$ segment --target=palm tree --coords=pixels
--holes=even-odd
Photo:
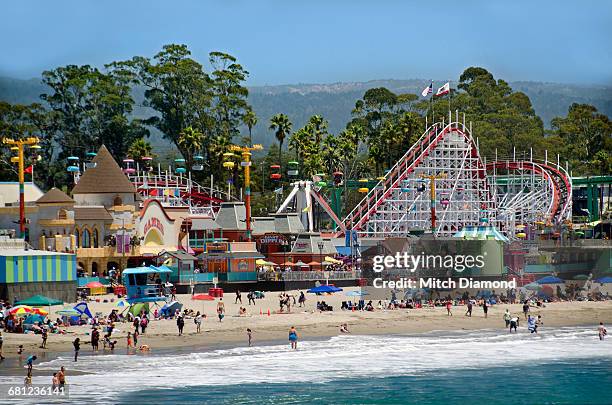
[[[189,167],[193,163],[192,158],[195,154],[203,148],[204,142],[204,134],[190,126],[181,131],[177,143],[181,150],[181,152],[186,159]]]
[[[258,120],[257,116],[256,115],[252,109],[249,109],[245,115],[243,117],[243,123],[247,126],[249,133],[249,146],[253,146],[252,135],[252,128],[257,124]]]
[[[282,165],[282,146],[286,135],[290,133],[292,128],[292,124],[288,118],[285,114],[280,113],[273,116],[270,120],[270,125],[269,129],[275,131],[275,136],[279,143],[279,165],[283,166]]]
[[[129,147],[128,152],[128,156],[133,159],[138,161],[147,156],[152,157],[152,148],[151,144],[142,138],[137,138]]]

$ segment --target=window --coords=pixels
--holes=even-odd
[[[94,248],[98,248],[98,235],[99,237],[98,230],[96,229],[94,229],[93,234],[93,246]]]
[[[58,212],[58,218],[59,220],[63,220],[67,219],[67,211],[64,209],[60,209]]]
[[[90,248],[91,246],[90,237],[90,233],[88,229],[84,229],[82,233],[82,247],[85,248]]]
[[[80,234],[78,229],[75,229],[75,235],[76,247],[80,247]]]

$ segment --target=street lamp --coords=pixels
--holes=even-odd
[[[19,222],[20,237],[25,239],[25,209],[24,186],[24,147],[28,146],[35,149],[41,148],[38,146],[39,140],[37,137],[30,137],[26,138],[16,140],[9,138],[4,138],[3,143],[7,145],[12,145],[11,150],[17,150],[18,156],[11,158],[11,162],[18,162],[19,189],[19,213],[20,217]]]
[[[322,252],[324,246],[324,242],[322,241],[317,242],[320,254],[319,261],[320,259],[320,267],[321,271],[323,271],[323,267]]]

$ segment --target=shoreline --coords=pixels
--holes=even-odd
[[[481,308],[475,306],[472,318],[464,316],[465,306],[452,306],[453,316],[447,316],[445,307],[414,309],[379,310],[372,312],[350,311],[312,312],[312,299],[305,311],[301,308],[295,308],[292,313],[260,315],[255,307],[256,314],[245,317],[227,315],[221,323],[207,309],[214,310],[216,302],[207,302],[209,308],[202,308],[208,318],[203,322],[201,333],[196,334],[194,321],[186,318],[185,335],[178,336],[175,320],[153,320],[146,333],[138,338],[138,343],[150,345],[152,354],[169,352],[176,353],[210,350],[247,346],[246,327],[253,329],[253,346],[271,344],[288,344],[287,333],[291,325],[296,327],[301,340],[327,339],[340,334],[339,325],[346,322],[352,335],[400,335],[452,331],[499,330],[501,334],[506,331],[502,317],[506,308],[516,315],[520,315],[521,327],[525,326],[520,304],[498,304],[491,308],[486,319]],[[39,349],[40,335],[3,333],[4,339],[3,353],[7,360],[0,362],[0,376],[9,372],[18,373],[20,366],[31,353],[39,357],[38,363],[62,356],[72,357],[72,340],[77,336],[81,338],[81,355],[128,354],[125,335],[134,328],[129,323],[117,323],[118,332],[111,337],[118,342],[114,352],[101,350],[94,354],[89,343],[89,326],[70,327],[67,335],[49,334],[47,349]],[[600,321],[607,325],[612,324],[612,301],[593,302],[567,302],[547,303],[545,307],[531,307],[531,315],[543,315],[543,332],[548,327],[593,326],[594,334]],[[227,313],[238,308],[238,304],[226,302]],[[23,344],[24,352],[21,358],[16,352],[18,344]],[[194,304],[183,297],[178,298],[183,301],[189,303],[191,307],[201,307],[201,303]],[[329,303],[339,306],[333,301],[343,297],[325,297]],[[132,349],[131,353],[141,354]]]

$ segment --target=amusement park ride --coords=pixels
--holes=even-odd
[[[529,160],[505,159],[487,163],[480,155],[478,145],[466,123],[459,120],[459,114],[449,113],[449,123],[439,122],[430,126],[419,139],[389,171],[373,185],[365,178],[357,191],[367,194],[341,222],[337,212],[332,211],[326,201],[325,188],[331,188],[332,197],[340,184],[337,179],[342,173],[335,173],[334,187],[320,182],[294,182],[292,191],[280,207],[278,212],[283,212],[294,203],[296,210],[309,213],[305,226],[312,230],[312,205],[315,200],[334,221],[338,235],[350,229],[363,238],[399,237],[431,231],[435,236],[452,236],[467,226],[494,226],[511,238],[520,238],[526,235],[522,231],[526,225],[562,228],[570,224],[572,183],[568,171],[557,162]]]
[[[558,157],[556,162],[549,161],[547,154],[542,162],[535,159],[521,160],[514,157],[488,162],[480,156],[478,141],[472,136],[471,125],[466,125],[464,115],[461,121],[458,112],[449,112],[448,123],[444,119],[428,127],[417,142],[381,177],[375,179],[345,180],[342,171],[333,172],[331,181],[324,181],[325,174],[317,174],[310,180],[299,179],[298,161],[288,162],[287,173],[292,188],[285,200],[278,205],[278,213],[293,211],[300,214],[307,231],[316,231],[315,212],[323,210],[335,224],[335,232],[339,236],[349,230],[362,238],[376,238],[399,237],[427,233],[442,237],[452,236],[466,227],[493,226],[511,239],[525,237],[525,226],[554,228],[561,230],[571,226],[572,181],[567,169],[561,166]],[[188,206],[192,213],[214,216],[215,209],[221,202],[234,199],[231,193],[232,175],[226,191],[215,188],[212,176],[210,187],[204,187],[194,181],[184,159],[175,159],[174,169],[163,170],[159,164],[154,171],[151,157],[144,157],[137,162],[128,158],[123,161],[123,170],[144,198],[156,198],[165,206]],[[250,148],[233,146],[224,155],[223,167],[233,172],[238,158],[245,171],[245,202],[247,206],[247,227],[250,232],[250,196],[249,173],[251,151],[261,149],[260,144]],[[365,195],[348,214],[343,217],[340,200],[348,188]],[[68,169],[77,183],[81,171],[78,158],[70,156]],[[283,177],[280,165],[271,165],[269,178],[275,184],[279,184]],[[192,171],[201,171],[205,162],[202,156],[195,156]],[[322,210],[312,210],[317,204]]]

